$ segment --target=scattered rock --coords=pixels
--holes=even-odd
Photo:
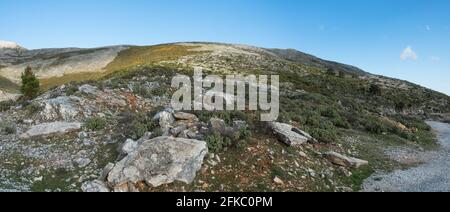
[[[174,117],[173,117],[172,113],[171,113],[167,111],[163,111],[159,113],[154,117],[154,120],[158,120],[160,126],[164,132],[170,129],[175,121]]]
[[[285,184],[284,183],[280,178],[276,176],[273,180],[274,182],[275,183],[281,185]]]
[[[187,126],[185,124],[181,124],[171,129],[170,132],[172,135],[177,137],[179,134],[187,129]]]
[[[82,184],[81,188],[83,192],[110,192],[110,190],[106,184],[103,181],[99,180],[93,180],[95,181],[86,182]]]
[[[90,164],[91,162],[92,161],[88,158],[76,158],[74,162],[76,163],[78,167],[83,168]]]
[[[230,127],[226,126],[226,124],[224,120],[216,118],[211,118],[209,124],[209,130],[213,133],[218,133],[224,136],[231,137],[233,137],[234,136],[236,132],[237,132],[242,128],[238,127],[241,125],[237,125],[233,127]],[[245,126],[244,124],[243,126]]]
[[[96,87],[92,86],[88,84],[87,84],[80,86],[78,89],[80,92],[91,95],[97,96],[101,94],[101,91]]]
[[[205,142],[196,140],[168,137],[160,137],[145,141],[133,152],[116,164],[107,177],[108,182],[115,186],[130,182],[134,184],[138,182],[145,181],[148,185],[156,187],[174,182],[175,180],[187,183],[192,183],[196,175],[196,172],[201,168],[204,157],[207,153],[207,146]]]
[[[32,180],[35,182],[39,182],[43,181],[43,177],[41,176],[39,177],[37,177]]]
[[[324,154],[324,157],[328,159],[333,164],[345,167],[354,168],[358,168],[365,165],[368,165],[368,161],[363,160],[346,156],[340,154],[335,152],[328,152]]]
[[[269,124],[269,125],[273,131],[273,133],[277,136],[278,136],[279,140],[286,144],[290,146],[299,146],[309,141],[313,141],[315,139],[307,133],[291,125],[282,123],[274,122],[273,122]]]
[[[23,133],[20,137],[23,139],[27,139],[40,136],[45,136],[52,135],[56,134],[61,135],[76,131],[81,129],[81,123],[76,122],[72,123],[64,122],[53,122],[51,123],[45,123],[33,126],[27,132]]]
[[[306,152],[305,154],[303,151],[299,151],[299,156],[303,158],[307,158]]]

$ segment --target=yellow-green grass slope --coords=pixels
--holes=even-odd
[[[75,81],[75,82],[79,82],[91,80],[98,80],[113,73],[120,71],[126,71],[138,66],[145,66],[154,64],[165,61],[174,61],[181,57],[196,54],[203,53],[198,51],[189,51],[197,47],[193,46],[187,46],[172,44],[163,44],[165,45],[147,46],[133,46],[125,50],[121,51],[115,59],[102,70],[99,70],[98,72],[67,74],[61,77],[55,77],[40,79],[42,90],[47,90],[53,87]]]

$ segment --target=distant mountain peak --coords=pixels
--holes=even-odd
[[[24,50],[26,49],[16,43],[15,42],[0,40],[0,49],[17,49]]]

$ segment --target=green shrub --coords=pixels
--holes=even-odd
[[[142,137],[147,132],[155,132],[158,128],[159,125],[153,118],[156,113],[156,111],[160,111],[160,110],[156,108],[154,112],[145,113],[147,112],[135,113],[127,112],[121,115],[122,116],[120,120],[119,121],[120,126],[122,127],[124,136],[136,140]],[[160,135],[163,132],[159,132]]]
[[[25,70],[25,72],[21,75],[22,83],[20,90],[24,97],[29,99],[33,99],[34,98],[38,95],[40,89],[40,85],[39,81],[35,75],[32,71],[31,67],[27,67]]]
[[[335,126],[341,128],[348,129],[352,128],[351,127],[350,123],[346,120],[345,120],[341,117],[340,116],[335,118],[332,121],[334,125]]]
[[[234,120],[240,120],[248,122],[250,119],[249,114],[246,113],[242,111],[207,111],[201,110],[203,111],[195,111],[191,112],[194,113],[198,117],[200,121],[207,123],[208,123],[211,118],[218,118],[224,120],[227,125],[231,125],[232,124]]]
[[[33,115],[39,112],[42,108],[39,104],[35,103],[31,103],[25,106],[25,110],[27,111],[28,115]]]
[[[3,112],[9,110],[11,107],[16,105],[16,103],[14,101],[10,100],[8,101],[0,102],[0,112]]]
[[[339,116],[338,112],[335,109],[331,108],[327,108],[320,111],[321,112],[321,116],[327,117],[330,118],[335,118]]]
[[[387,130],[386,126],[379,121],[372,118],[369,118],[364,124],[365,129],[369,132],[375,134],[382,134],[382,133],[387,131]]]
[[[317,113],[312,113],[308,115],[306,119],[306,125],[313,127],[318,127],[320,126],[321,118]]]
[[[66,94],[66,96],[70,96],[76,93],[77,91],[78,93],[78,87],[74,85],[69,85],[69,87],[67,87],[65,92]]]
[[[4,126],[2,130],[3,133],[7,135],[14,134],[16,134],[17,131],[16,126],[10,124],[5,126]]]
[[[232,145],[232,143],[230,139],[226,137],[221,136],[219,133],[215,133],[206,137],[206,143],[207,141],[209,151],[215,153],[219,153],[224,151],[224,150]]]
[[[334,143],[338,138],[337,132],[333,130],[317,129],[312,129],[310,132],[312,137],[313,137],[316,139],[320,142],[325,143]]]
[[[96,117],[92,117],[94,118],[89,118],[85,123],[85,128],[91,131],[97,131],[101,130],[105,128],[107,124],[107,122],[104,118]]]

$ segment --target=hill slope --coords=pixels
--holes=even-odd
[[[274,50],[241,45],[210,43],[178,43],[153,46],[123,46],[92,49],[56,49],[11,51],[0,53],[0,83],[7,96],[17,88],[18,77],[25,66],[32,65],[45,89],[38,98],[28,101],[8,101],[0,103],[0,191],[72,191],[104,189],[156,191],[358,191],[363,180],[376,170],[389,170],[405,166],[386,156],[385,148],[413,148],[418,151],[435,147],[435,136],[424,120],[435,117],[448,117],[450,97],[408,82],[369,74],[351,66],[322,60],[293,50]],[[209,73],[276,74],[280,76],[280,116],[276,125],[260,122],[258,113],[251,111],[225,111],[221,112],[189,111],[176,115],[170,108],[172,77],[178,74],[192,74],[193,67],[202,67]],[[188,157],[186,146],[171,146],[189,142],[184,138],[194,139],[196,144],[207,144],[209,153],[201,164],[205,148],[188,160],[184,158],[178,160],[196,164],[183,164],[181,181],[189,184],[177,182],[155,187],[144,182],[121,183],[120,176],[126,176],[124,160],[133,161],[137,151],[134,147],[142,145],[165,144],[162,140],[167,140],[170,146],[154,147],[142,150],[143,156],[154,162],[135,175],[161,181],[141,174],[168,170],[166,157],[155,157],[147,151],[170,149],[174,157]],[[307,141],[298,146],[291,146],[277,135],[273,126],[279,126],[278,133],[285,127],[288,134],[302,130],[310,134],[312,139],[303,134],[300,138]],[[330,151],[367,160],[369,165],[339,165],[339,160],[332,160]],[[193,167],[202,169],[192,175]],[[150,142],[152,137],[158,137],[157,142]],[[160,135],[169,135],[174,138],[168,138]],[[196,175],[195,181],[189,181]]]

